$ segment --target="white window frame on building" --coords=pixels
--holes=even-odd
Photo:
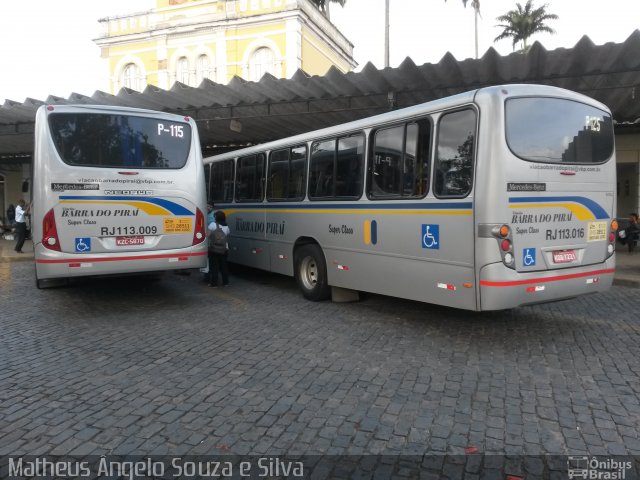
[[[266,46],[262,46],[254,50],[249,59],[248,74],[248,80],[258,82],[264,74],[268,73],[275,76],[280,76],[276,74],[276,54],[272,49]]]
[[[189,58],[185,55],[178,58],[176,64],[176,82],[179,82],[185,85],[191,86],[190,79],[191,77],[189,67]]]
[[[196,85],[194,86],[199,86],[204,79],[208,79],[212,80],[215,79],[215,73],[216,73],[214,64],[208,54],[204,53],[198,56],[196,60]]]
[[[137,91],[142,91],[142,81],[141,69],[135,62],[130,62],[125,64],[122,70],[121,79],[121,86],[127,88]]]

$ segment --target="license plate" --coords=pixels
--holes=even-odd
[[[116,246],[123,246],[140,245],[144,245],[145,241],[144,236],[121,236],[116,238]]]
[[[562,251],[553,251],[553,259],[554,263],[569,263],[575,261],[577,258],[576,254],[574,250],[564,250]]]

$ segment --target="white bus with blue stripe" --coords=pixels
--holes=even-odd
[[[37,286],[45,286],[49,280],[86,276],[154,272],[167,270],[197,268],[205,265],[207,252],[205,224],[206,196],[201,153],[196,125],[194,119],[154,111],[103,106],[66,105],[40,106],[36,116],[33,182],[32,224]]]
[[[540,85],[506,85],[486,88],[205,159],[209,177],[208,194],[225,213],[231,230],[229,260],[238,263],[295,277],[304,296],[314,301],[326,298],[336,289],[364,291],[472,310],[496,310],[602,292],[611,287],[615,265],[615,154],[612,116],[606,106],[579,93]]]

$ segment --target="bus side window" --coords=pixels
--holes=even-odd
[[[434,189],[435,195],[439,197],[464,197],[471,191],[473,176],[473,167],[476,124],[476,113],[472,110],[463,110],[444,115],[440,120],[439,126],[437,152],[435,168]]]
[[[302,145],[289,148],[281,149],[271,152],[269,159],[269,179],[267,187],[267,200],[302,200],[305,194],[304,187],[304,183],[306,167],[306,146]]]
[[[372,152],[368,193],[371,197],[390,198],[409,198],[422,197],[426,195],[429,175],[429,161],[431,122],[427,119],[375,131]]]
[[[211,181],[208,198],[216,203],[227,203],[233,201],[234,168],[234,160],[231,159],[211,164]]]
[[[311,158],[309,188],[309,194],[310,198],[320,198],[334,196],[334,171],[336,139],[332,139],[313,143],[311,150]]]
[[[373,161],[371,187],[371,195],[381,197],[400,196],[402,177],[402,155],[404,136],[404,125],[378,130],[375,134],[373,152]]]
[[[306,145],[302,145],[291,148],[289,171],[289,175],[288,198],[292,200],[302,200],[305,196],[305,179],[306,171],[307,149]]]
[[[364,137],[361,133],[353,136],[343,137],[338,140],[338,144],[336,168],[336,191],[335,193],[337,197],[348,197],[359,198],[362,193],[362,181],[364,158]]]
[[[207,199],[208,199],[212,198],[211,191],[212,193],[211,176],[211,172],[212,166],[210,165],[205,164],[204,167],[205,189],[207,193]]]
[[[238,169],[236,185],[236,200],[243,201],[262,201],[264,197],[264,180],[265,158],[264,153],[243,157],[238,160]]]
[[[272,151],[269,156],[269,177],[267,188],[267,200],[281,200],[287,198],[287,189],[289,178],[289,148]]]
[[[406,125],[406,132],[404,166],[403,196],[407,197],[423,197],[428,193],[429,175],[429,171],[431,124],[427,119]]]

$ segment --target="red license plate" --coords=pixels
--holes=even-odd
[[[144,245],[145,241],[144,236],[121,236],[116,238],[116,246],[123,246],[140,245]]]
[[[574,250],[565,250],[561,251],[552,251],[554,263],[569,263],[575,261],[577,258],[576,254]]]

